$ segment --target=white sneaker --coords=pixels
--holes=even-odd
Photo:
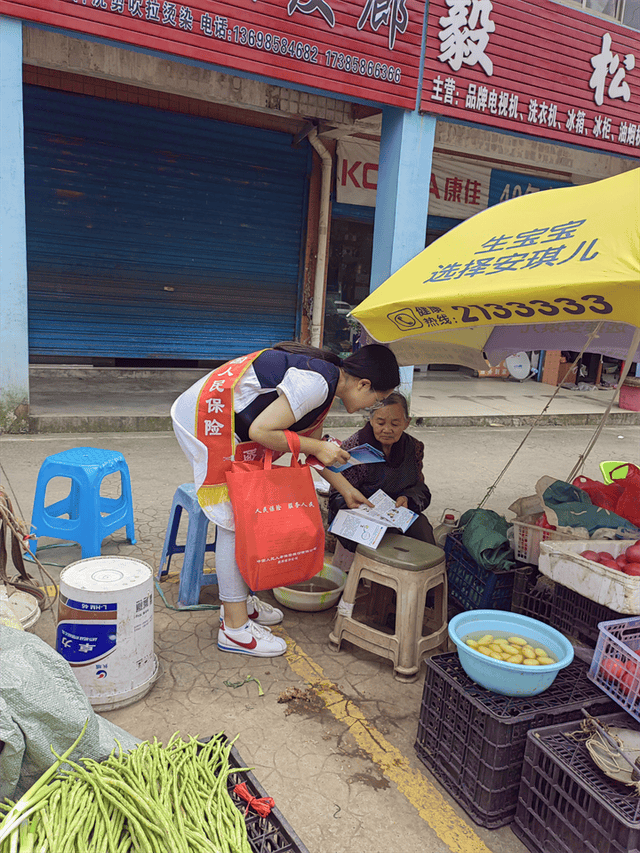
[[[228,629],[222,621],[218,635],[218,648],[224,651],[262,657],[273,657],[281,655],[286,651],[286,641],[272,634],[269,629],[258,624],[250,619],[246,624],[238,629]]]
[[[256,595],[248,595],[247,600],[247,609],[249,618],[261,625],[266,626],[270,626],[278,624],[283,620],[284,616],[283,612],[279,609],[272,606],[266,602],[261,601]],[[220,621],[224,620],[224,605],[220,605]]]
[[[279,624],[284,619],[284,613],[279,609],[272,606],[268,603],[260,600],[257,595],[249,595],[247,599],[247,606],[249,618],[264,626],[269,626]]]

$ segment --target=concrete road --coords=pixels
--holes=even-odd
[[[239,734],[238,750],[311,853],[523,853],[524,848],[508,827],[492,831],[477,826],[424,768],[414,751],[424,678],[408,685],[394,681],[390,663],[348,645],[337,654],[330,651],[327,641],[334,612],[304,613],[288,610],[281,631],[289,645],[284,657],[265,661],[217,651],[217,611],[175,611],[155,597],[155,648],[163,672],[150,693],[138,702],[104,715],[138,737],[166,739],[174,732],[205,735],[224,729],[230,737]],[[191,481],[191,471],[172,434],[164,432],[0,436],[0,476],[19,516],[29,521],[39,466],[48,455],[73,446],[97,446],[121,451],[127,459],[133,482],[137,545],[126,543],[123,529],[104,541],[102,554],[134,556],[157,568],[174,490],[179,483]],[[478,506],[521,443],[528,429],[499,426],[491,428],[449,426],[409,430],[426,444],[425,478],[434,496],[430,516],[435,524],[446,506],[461,511]],[[594,431],[591,427],[562,426],[537,428],[516,456],[485,506],[503,513],[516,498],[534,493],[536,481],[545,474],[565,479]],[[640,426],[606,426],[584,468],[586,475],[598,478],[598,462],[609,458],[640,462]],[[79,546],[42,538],[40,555],[55,581],[63,567],[80,558]],[[45,642],[55,645],[55,614],[48,610],[34,628]],[[175,577],[162,586],[170,605],[177,601]],[[216,604],[215,586],[202,592],[201,602]],[[265,696],[259,696],[255,681],[237,686],[249,673],[259,679]],[[336,427],[331,431],[343,439],[352,430]],[[297,701],[281,702],[287,692],[297,692]]]

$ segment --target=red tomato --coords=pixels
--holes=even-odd
[[[625,552],[626,559],[630,563],[635,563],[640,562],[640,545],[634,544],[627,548]]]
[[[600,563],[604,560],[612,561],[614,560],[613,556],[610,552],[606,552],[602,551],[597,553],[597,558]]]
[[[621,661],[613,658],[605,657],[602,661],[599,668],[599,672],[606,682],[615,689],[619,689],[625,696],[629,693],[633,677]]]
[[[628,692],[634,694],[634,702],[638,693],[640,682],[638,676],[639,675],[637,663],[631,660],[625,661],[625,667],[627,670],[627,676],[623,678],[623,682],[628,688]]]
[[[535,525],[544,529],[555,530],[558,528],[550,524],[544,512],[541,517],[535,522]]]
[[[640,576],[640,563],[632,562],[634,563],[629,562],[625,566],[623,570],[627,575],[634,576]]]
[[[615,561],[611,560],[606,561],[602,560],[599,564],[605,567],[617,571],[624,571]]]
[[[624,568],[627,564],[627,560],[624,554],[622,554],[615,559],[615,561],[617,565],[620,569],[624,570]]]
[[[590,550],[585,550],[579,554],[584,558],[598,563],[598,556],[597,552]]]

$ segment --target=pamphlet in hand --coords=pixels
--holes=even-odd
[[[393,499],[382,490],[378,490],[369,500],[373,503],[374,507],[363,505],[356,509],[350,510],[339,510],[329,529],[331,533],[341,536],[366,545],[372,548],[377,548],[386,530],[390,528],[398,528],[404,533],[419,515],[405,507],[396,507]]]
[[[383,452],[378,450],[370,444],[363,444],[349,450],[350,455],[348,461],[342,465],[338,466],[326,466],[328,470],[335,472],[341,472],[355,465],[359,464],[376,463],[385,461],[385,457]],[[313,456],[309,455],[306,459],[306,464],[321,470],[326,467]]]
[[[365,443],[349,450],[350,456],[348,461],[340,466],[328,466],[328,470],[336,472],[340,472],[358,464],[374,463],[386,461],[384,453],[367,443]]]

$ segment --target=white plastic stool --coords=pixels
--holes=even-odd
[[[447,639],[447,577],[444,551],[439,547],[398,534],[387,533],[377,550],[359,544],[347,581],[334,626],[329,638],[330,645],[338,651],[342,641],[347,640],[355,645],[392,660],[396,679],[403,681],[416,681],[424,652],[440,647]],[[396,603],[395,633],[386,633],[356,618],[353,614],[359,582],[366,579],[396,592]],[[434,605],[433,610],[435,626],[430,633],[422,635],[427,593],[434,589]]]

